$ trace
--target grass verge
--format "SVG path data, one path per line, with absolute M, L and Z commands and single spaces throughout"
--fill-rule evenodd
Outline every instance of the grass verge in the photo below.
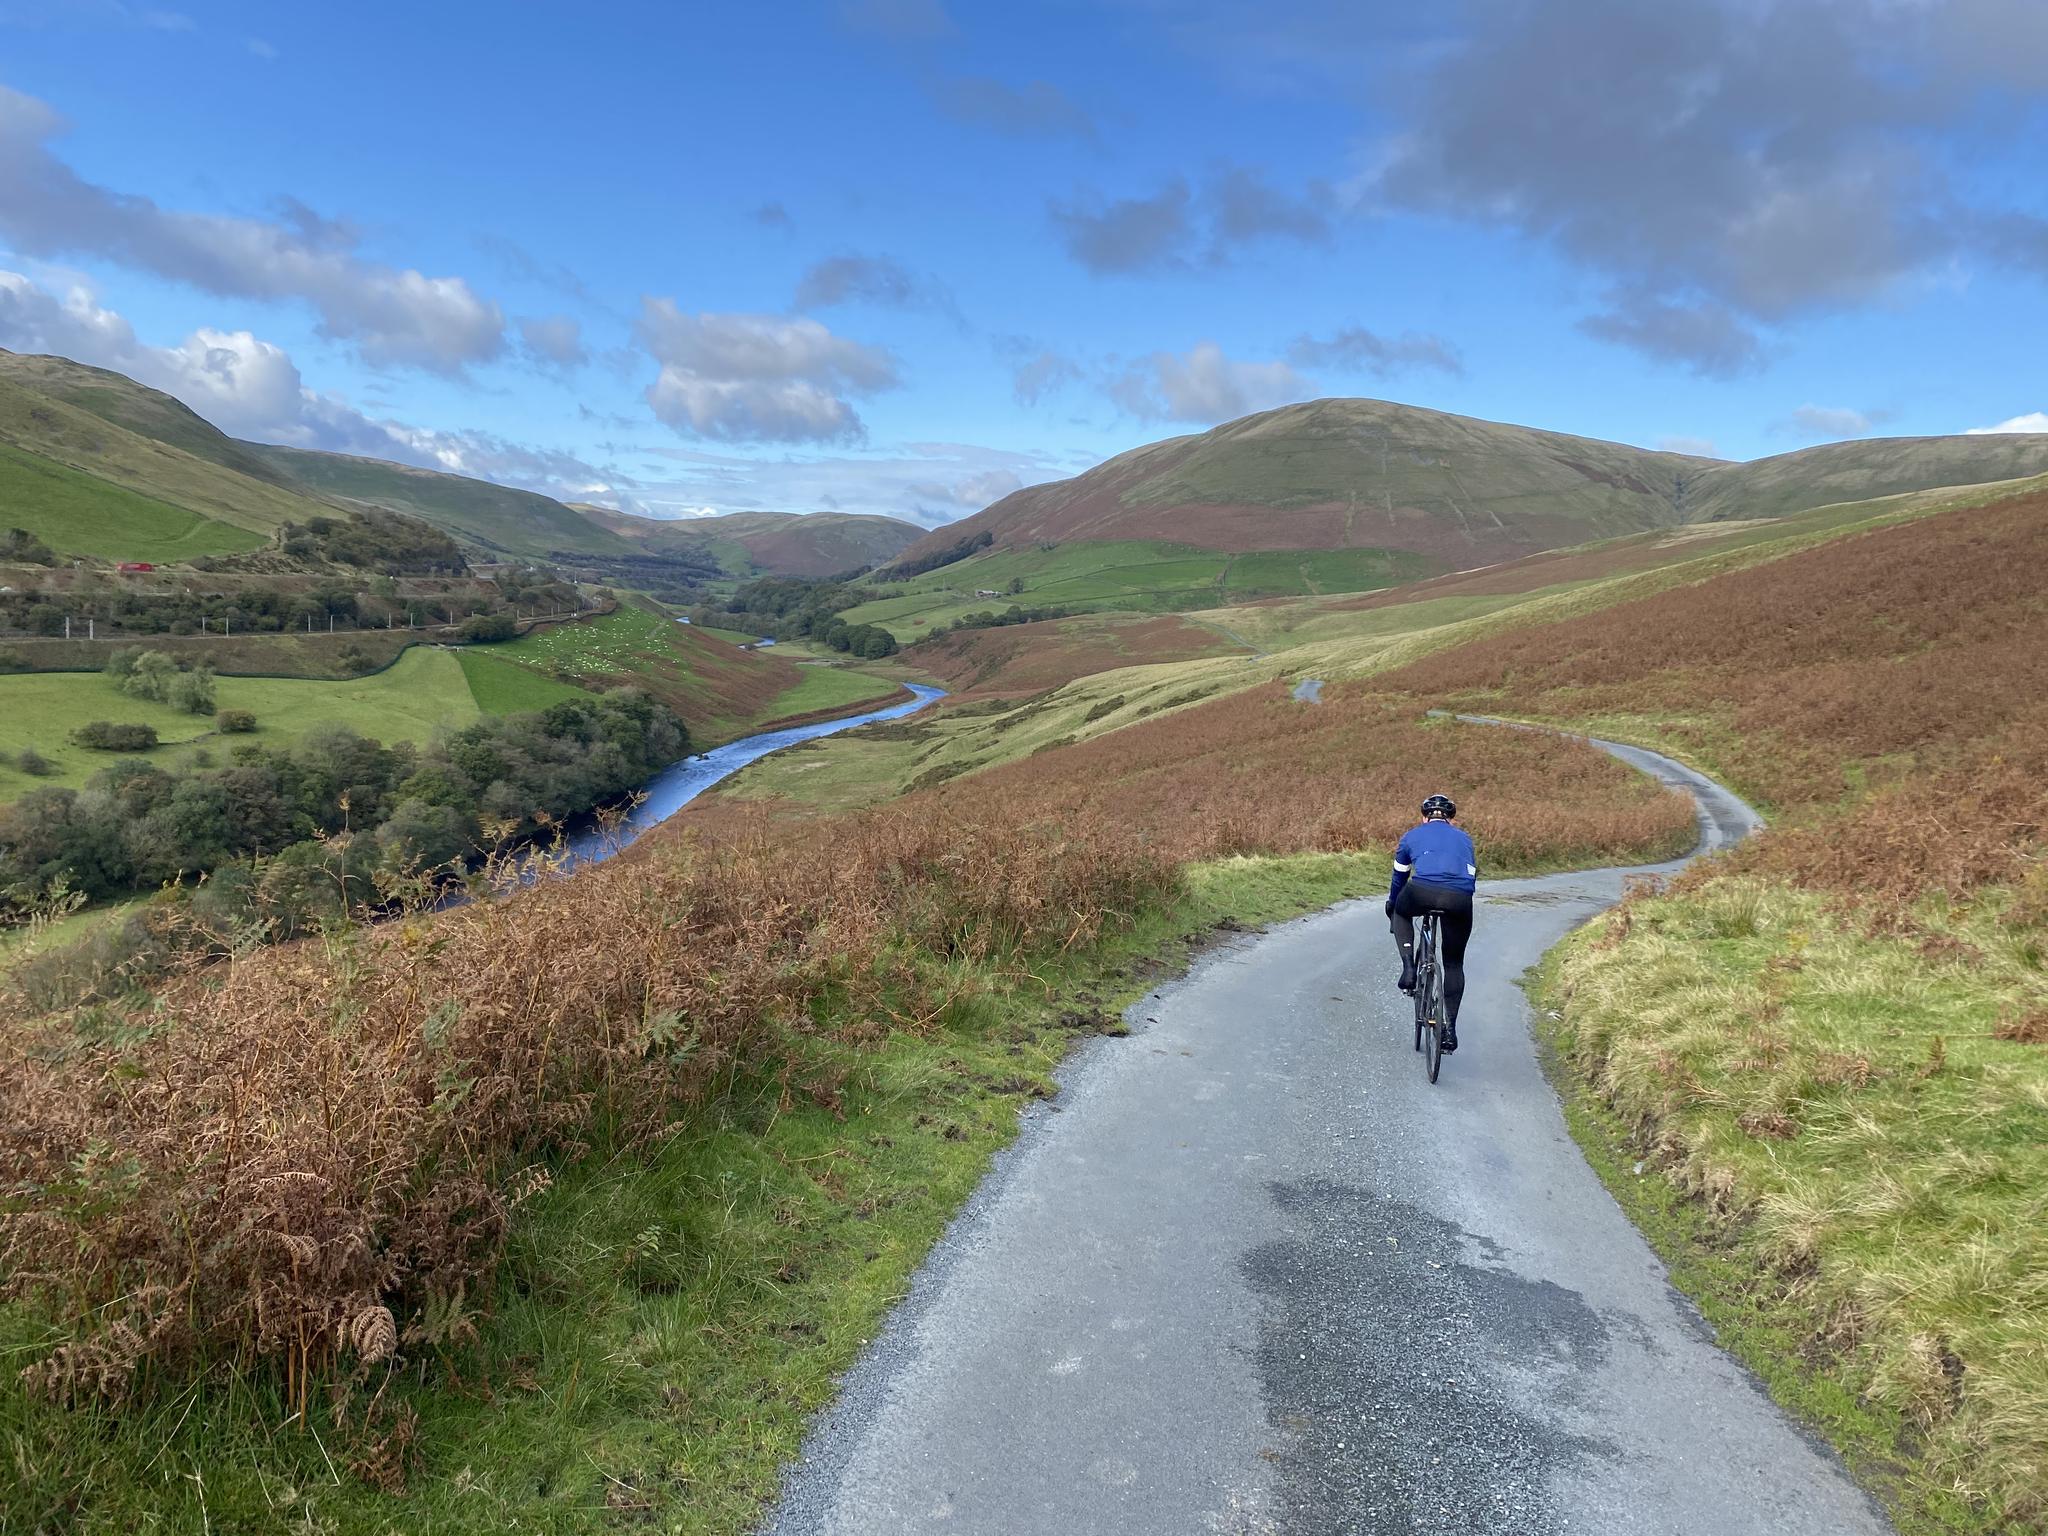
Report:
M 1673 895 L 1634 901 L 1555 950 L 1532 983 L 1553 1070 L 1574 1132 L 1592 1164 L 1733 1353 L 1758 1374 L 1781 1403 L 1821 1430 L 1887 1503 L 1906 1536 L 2048 1530 L 2048 1099 L 2041 933 L 2009 922 L 2003 901 L 1921 914 L 1910 936 L 1871 933 L 1804 891 L 1744 876 L 1714 880 Z
M 1285 859 L 1230 859 L 1189 869 L 1186 897 L 1088 952 L 1032 974 L 1001 975 L 961 965 L 953 1004 L 925 1030 L 894 1029 L 863 1046 L 813 1039 L 798 1072 L 730 1083 L 716 1113 L 653 1145 L 621 1146 L 569 1168 L 526 1212 L 481 1342 L 451 1355 L 455 1385 L 420 1387 L 408 1372 L 394 1378 L 380 1435 L 344 1440 L 317 1410 L 308 1429 L 292 1424 L 278 1388 L 249 1377 L 211 1378 L 122 1411 L 57 1408 L 26 1395 L 10 1369 L 0 1375 L 0 1531 L 299 1530 L 334 1532 L 605 1531 L 631 1526 L 699 1534 L 750 1530 L 804 1431 L 997 1151 L 1017 1134 L 1019 1105 L 1055 1091 L 1049 1075 L 1078 1035 L 1121 1032 L 1120 1011 L 1183 966 L 1218 926 L 1281 920 L 1382 885 L 1387 865 L 1379 855 L 1310 855 Z M 21 1311 L 0 1312 L 0 1361 L 28 1359 L 48 1348 L 49 1333 Z

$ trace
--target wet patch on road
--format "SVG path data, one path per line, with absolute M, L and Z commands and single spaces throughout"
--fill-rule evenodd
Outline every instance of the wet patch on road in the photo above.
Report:
M 1274 1184 L 1272 1194 L 1295 1234 L 1252 1251 L 1242 1265 L 1262 1308 L 1256 1364 L 1276 1444 L 1267 1452 L 1276 1468 L 1275 1529 L 1290 1536 L 1535 1536 L 1563 1530 L 1548 1493 L 1564 1463 L 1618 1454 L 1610 1444 L 1575 1433 L 1563 1422 L 1577 1393 L 1608 1352 L 1607 1324 L 1578 1295 L 1548 1282 L 1528 1280 L 1505 1267 L 1500 1249 L 1413 1205 L 1338 1182 Z

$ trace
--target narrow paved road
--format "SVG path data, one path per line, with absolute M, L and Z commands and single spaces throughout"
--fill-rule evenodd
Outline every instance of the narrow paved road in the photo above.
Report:
M 1538 1065 L 1517 977 L 1570 928 L 1620 896 L 1621 870 L 1485 884 L 1458 1052 L 1432 1089 L 1421 1072 L 1379 901 L 1354 902 L 1226 947 L 1132 1011 L 1133 1036 L 1090 1043 L 950 1232 L 809 1441 L 770 1526 L 774 1536 L 1089 1536 L 1639 1533 L 1649 1536 L 1863 1536 L 1891 1529 L 1826 1450 L 1809 1440 L 1725 1354 L 1578 1154 Z M 1740 837 L 1756 820 L 1733 796 L 1665 758 L 1614 747 L 1626 759 L 1697 794 L 1707 846 Z

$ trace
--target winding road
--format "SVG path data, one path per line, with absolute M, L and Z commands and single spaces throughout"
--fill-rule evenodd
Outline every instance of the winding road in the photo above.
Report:
M 812 1433 L 768 1527 L 774 1536 L 1089 1536 L 1641 1533 L 1650 1536 L 1875 1536 L 1892 1528 L 1827 1450 L 1806 1436 L 1724 1352 L 1580 1156 L 1539 1066 L 1517 977 L 1572 927 L 1620 897 L 1625 870 L 1483 884 L 1458 1052 L 1434 1089 L 1424 1082 L 1379 900 L 1357 901 L 1228 945 L 1131 1010 L 1132 1036 L 1090 1042 L 1063 1069 L 1060 1098 L 1030 1117 Z M 1697 798 L 1704 848 L 1724 846 L 1757 824 L 1748 808 L 1714 783 L 1654 753 L 1600 744 Z

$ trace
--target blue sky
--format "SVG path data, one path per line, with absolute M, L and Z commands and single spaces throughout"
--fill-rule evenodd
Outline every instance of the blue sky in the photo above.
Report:
M 1143 442 L 1314 394 L 1364 394 L 1583 434 L 1746 458 L 1842 436 L 1960 432 L 2048 413 L 2048 7 L 2035 0 L 1463 0 L 1435 8 L 1306 0 L 1103 0 L 1090 4 L 885 0 L 763 6 L 310 5 L 0 1 L 0 346 L 67 353 L 169 389 L 236 434 L 413 460 L 667 515 L 748 508 L 877 510 L 935 523 Z

